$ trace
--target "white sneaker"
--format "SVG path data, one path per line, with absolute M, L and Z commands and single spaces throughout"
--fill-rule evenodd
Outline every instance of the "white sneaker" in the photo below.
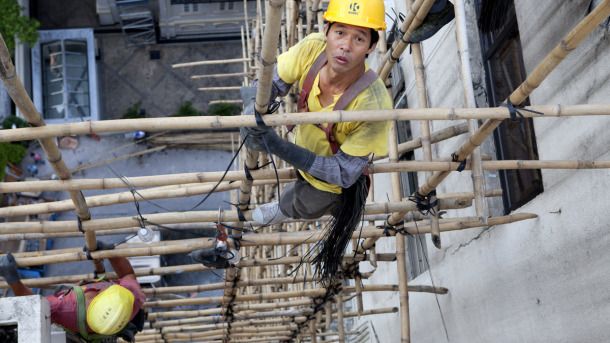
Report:
M 264 204 L 254 209 L 252 213 L 252 220 L 262 225 L 271 225 L 281 223 L 283 220 L 289 218 L 280 211 L 279 202 L 273 202 Z

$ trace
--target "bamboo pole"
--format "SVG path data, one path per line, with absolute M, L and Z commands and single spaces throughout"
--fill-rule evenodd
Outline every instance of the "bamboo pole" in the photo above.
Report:
M 240 99 L 220 99 L 218 100 L 211 100 L 207 103 L 210 105 L 219 104 L 225 104 L 223 103 L 230 104 L 241 104 L 244 102 Z
M 259 61 L 258 80 L 255 103 L 255 108 L 258 113 L 266 114 L 271 93 L 271 86 L 273 74 L 273 70 L 276 63 L 276 57 L 278 44 L 278 40 L 281 23 L 281 13 L 284 0 L 269 0 L 265 9 L 266 19 L 266 24 L 263 39 L 263 45 Z M 240 188 L 238 204 L 240 210 L 245 210 L 250 202 L 250 195 L 252 187 L 250 180 L 243 182 Z M 245 168 L 252 170 L 256 169 L 258 158 L 258 152 L 246 149 L 245 156 Z
M 55 124 L 42 127 L 19 128 L 1 131 L 0 142 L 20 141 L 69 135 L 116 133 L 140 130 L 151 132 L 249 127 L 257 126 L 254 116 L 195 116 L 193 117 L 168 117 L 95 121 L 86 121 L 74 123 Z M 495 107 L 493 108 L 454 108 L 400 109 L 365 111 L 356 111 L 304 112 L 298 113 L 265 115 L 265 123 L 270 126 L 278 126 L 308 124 L 314 124 L 328 122 L 368 121 L 372 122 L 394 120 L 452 120 L 479 119 L 494 119 L 501 120 L 511 118 L 507 107 Z M 546 105 L 526 106 L 525 110 L 533 110 L 544 114 L 522 111 L 524 118 L 543 118 L 610 115 L 610 104 L 585 104 L 583 105 Z
M 408 277 L 406 259 L 406 237 L 398 235 L 395 242 L 399 285 L 399 292 L 401 332 L 401 342 L 406 343 L 410 343 L 410 319 L 408 289 Z M 390 161 L 396 161 L 398 157 L 396 122 L 391 122 L 389 134 L 389 141 L 388 145 Z M 390 175 L 392 188 L 392 199 L 402 199 L 402 188 L 400 180 L 400 174 L 395 172 Z M 438 228 L 434 227 L 435 233 Z M 440 226 L 438 229 L 440 233 Z
M 204 211 L 172 212 L 149 214 L 144 214 L 144 223 L 153 225 L 162 224 L 192 223 L 199 222 L 235 222 L 240 220 L 237 211 L 223 211 Z M 10 222 L 0 223 L 0 234 L 41 233 L 81 232 L 77 221 L 41 221 L 39 222 Z M 84 232 L 91 231 L 129 228 L 140 226 L 141 217 L 137 216 L 129 216 L 91 220 L 84 223 L 80 227 Z M 377 214 L 401 211 L 407 212 L 417 210 L 416 204 L 412 202 L 402 201 L 398 202 L 369 204 L 365 208 L 365 214 Z M 470 204 L 470 198 L 450 198 L 448 199 L 440 199 L 440 209 L 447 209 L 462 208 Z M 250 219 L 250 212 L 244 213 L 246 220 Z
M 339 340 L 340 343 L 345 343 L 345 334 L 344 319 L 344 315 L 343 306 L 344 308 L 342 291 L 341 291 L 336 295 L 337 317 L 337 324 Z
M 17 107 L 31 126 L 45 128 L 46 124 L 32 102 L 21 81 L 16 74 L 14 66 L 2 35 L 0 33 L 0 77 L 8 93 Z M 42 138 L 38 140 L 47 157 L 48 160 L 56 174 L 61 180 L 67 180 L 71 179 L 71 174 L 64 161 L 57 145 L 52 138 Z M 91 219 L 91 214 L 86 204 L 83 194 L 78 191 L 69 191 L 70 198 L 74 204 L 76 214 L 80 221 L 87 221 Z M 95 251 L 97 247 L 96 237 L 94 232 L 85 234 L 85 245 L 89 251 Z M 100 274 L 104 273 L 104 266 L 102 261 L 94 260 L 93 262 L 96 273 Z
M 610 15 L 610 0 L 604 0 L 590 13 L 573 28 L 565 37 L 538 65 L 520 86 L 510 95 L 508 100 L 516 106 L 522 103 L 541 83 L 567 55 L 570 51 L 574 50 L 598 25 Z M 463 160 L 467 158 L 473 150 L 477 147 L 501 124 L 502 120 L 488 119 L 483 124 L 454 154 L 457 160 Z M 418 191 L 421 194 L 427 194 L 433 189 L 437 187 L 449 174 L 449 172 L 437 172 L 422 185 Z M 396 217 L 400 217 L 398 213 Z
M 236 73 L 228 73 L 214 74 L 194 75 L 191 76 L 191 79 L 201 79 L 218 78 L 222 78 L 241 77 L 250 75 L 246 72 L 238 72 Z
M 211 60 L 207 60 L 192 62 L 181 63 L 175 64 L 172 65 L 172 68 L 180 68 L 197 66 L 206 65 L 228 64 L 237 63 L 242 63 L 244 60 L 244 58 L 238 58 L 237 59 L 233 59 Z
M 378 69 L 378 73 L 380 78 L 385 81 L 389 75 L 392 68 L 406 47 L 409 38 L 415 28 L 419 27 L 427 15 L 435 0 L 417 0 L 411 4 L 411 5 L 405 19 L 401 25 L 400 32 L 404 32 L 401 37 L 398 37 L 384 57 Z
M 460 60 L 460 72 L 464 93 L 465 105 L 469 108 L 477 108 L 474 92 L 471 67 L 466 24 L 466 16 L 463 0 L 456 0 L 454 4 L 456 25 L 456 38 Z M 471 174 L 473 185 L 473 191 L 475 195 L 475 210 L 478 217 L 485 221 L 488 215 L 487 204 L 485 200 L 485 183 L 482 166 L 481 151 L 478 147 L 472 151 L 471 158 L 472 167 Z M 475 133 L 478 128 L 478 121 L 469 118 L 468 123 L 468 130 L 471 136 Z
M 32 191 L 90 190 L 97 189 L 127 188 L 123 179 L 115 178 L 108 178 L 104 179 L 86 179 L 31 181 L 0 183 L 0 193 L 6 193 Z M 483 170 L 536 169 L 607 169 L 610 165 L 610 161 L 581 161 L 577 160 L 567 161 L 511 160 L 497 161 L 482 161 Z M 133 187 L 141 187 L 164 186 L 202 182 L 219 181 L 223 172 L 207 172 L 205 173 L 195 173 L 171 174 L 129 178 L 129 184 Z M 455 171 L 461 164 L 457 162 L 440 162 L 404 161 L 400 162 L 378 163 L 369 165 L 368 170 L 370 174 L 397 172 L 428 171 Z M 276 180 L 274 170 L 262 169 L 250 172 L 255 180 Z M 227 172 L 224 181 L 243 181 L 247 177 L 240 171 L 238 172 Z M 293 179 L 295 175 L 294 169 L 278 169 L 279 180 Z M 470 165 L 467 161 L 465 170 L 470 170 Z
M 164 145 L 156 147 L 147 149 L 128 154 L 126 154 L 109 159 L 93 162 L 82 164 L 70 170 L 70 174 L 85 170 L 102 166 L 113 163 L 117 161 L 126 160 L 131 158 L 145 155 L 163 150 L 167 148 L 167 146 Z
M 219 86 L 217 87 L 199 87 L 198 90 L 201 91 L 239 91 L 241 88 L 241 86 Z
M 423 60 L 421 44 L 417 43 L 415 44 L 411 44 L 412 52 L 412 57 L 415 70 L 416 87 L 418 96 L 418 104 L 420 108 L 428 108 L 428 98 L 425 80 L 425 68 Z M 421 140 L 422 144 L 424 161 L 432 161 L 432 157 L 430 121 L 428 120 L 419 121 L 421 132 Z M 438 208 L 434 207 L 434 215 L 430 216 L 430 221 L 432 229 L 431 238 L 433 243 L 436 248 L 441 249 L 441 244 L 440 231 L 438 227 Z M 425 178 L 426 178 L 432 173 L 424 172 Z M 396 154 L 396 158 L 398 158 L 398 154 Z

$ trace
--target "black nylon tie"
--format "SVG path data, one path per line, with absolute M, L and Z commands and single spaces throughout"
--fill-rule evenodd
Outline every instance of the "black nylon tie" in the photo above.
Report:
M 459 157 L 456 153 L 452 153 L 452 161 L 454 162 L 458 162 L 460 163 L 456 169 L 456 171 L 461 172 L 465 169 L 466 165 L 467 159 L 465 159 L 461 161 L 460 162 Z

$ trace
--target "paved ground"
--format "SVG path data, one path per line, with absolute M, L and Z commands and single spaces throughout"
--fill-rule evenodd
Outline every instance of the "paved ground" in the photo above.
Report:
M 111 119 L 120 118 L 131 105 L 140 102 L 148 117 L 159 117 L 171 115 L 186 101 L 192 102 L 194 107 L 202 111 L 206 111 L 210 100 L 239 98 L 239 91 L 215 91 L 203 92 L 196 89 L 200 87 L 221 86 L 240 86 L 243 79 L 238 77 L 218 79 L 191 79 L 191 75 L 232 73 L 243 72 L 243 65 L 239 63 L 201 66 L 173 69 L 171 64 L 207 60 L 235 59 L 241 57 L 241 41 L 158 44 L 144 47 L 128 47 L 122 34 L 96 34 L 101 57 L 98 63 L 98 70 L 101 105 L 101 119 Z M 150 60 L 150 51 L 159 51 L 161 58 L 157 60 Z
M 123 176 L 136 176 L 192 172 L 225 170 L 232 156 L 229 152 L 173 149 L 154 153 L 137 158 L 115 162 L 109 165 L 90 169 L 76 174 L 74 178 L 94 178 L 115 177 L 114 172 Z M 146 145 L 130 144 L 133 140 L 122 135 L 102 136 L 100 141 L 85 136 L 79 137 L 79 146 L 74 150 L 62 150 L 63 157 L 68 167 L 73 168 L 83 163 L 102 160 L 146 149 Z M 195 204 L 201 200 L 202 196 L 162 200 L 140 203 L 140 209 L 143 214 L 166 212 L 155 204 L 174 211 L 189 210 Z M 204 273 L 186 273 L 171 276 L 164 278 L 168 285 L 200 284 L 218 281 L 221 273 L 202 272 Z M 45 276 L 89 273 L 92 269 L 90 262 L 79 262 L 46 265 Z M 109 217 L 131 216 L 137 214 L 134 203 L 92 208 L 91 212 L 94 219 Z M 214 194 L 198 209 L 203 210 L 209 209 L 228 208 L 229 193 Z M 63 238 L 53 240 L 53 249 L 84 246 L 84 238 Z M 161 264 L 169 265 L 188 264 L 193 262 L 186 255 L 165 255 Z M 192 232 L 181 235 L 170 232 L 162 232 L 163 239 L 193 238 Z M 48 165 L 40 166 L 39 174 L 40 178 L 48 178 L 53 172 Z M 59 199 L 67 199 L 68 195 L 64 192 L 43 193 L 44 196 Z M 116 242 L 123 240 L 127 235 L 102 236 L 103 241 Z M 84 191 L 85 196 L 126 191 L 126 190 Z M 75 216 L 73 212 L 59 213 L 57 220 L 74 220 Z M 202 231 L 195 234 L 206 235 Z M 28 157 L 24 163 L 30 162 Z

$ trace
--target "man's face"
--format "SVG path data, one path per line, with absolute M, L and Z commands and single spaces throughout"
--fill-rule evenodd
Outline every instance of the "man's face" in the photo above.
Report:
M 370 46 L 371 40 L 371 33 L 369 28 L 362 27 L 339 23 L 333 23 L 327 33 L 327 45 L 326 52 L 328 63 L 332 70 L 338 73 L 344 73 L 353 71 L 356 68 L 363 66 L 367 54 L 371 53 L 374 49 L 376 45 Z

